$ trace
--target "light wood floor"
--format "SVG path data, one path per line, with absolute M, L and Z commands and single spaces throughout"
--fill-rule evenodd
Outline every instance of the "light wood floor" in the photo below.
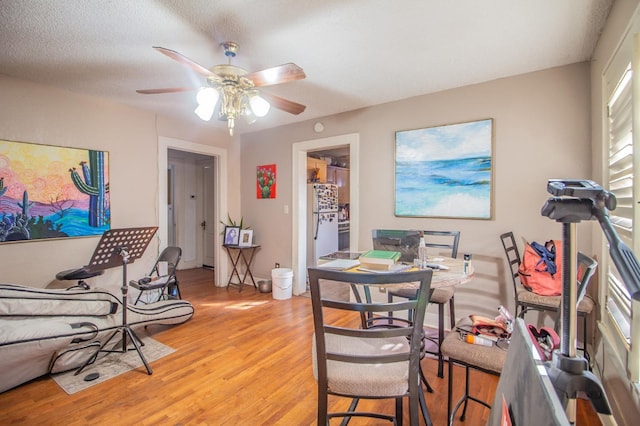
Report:
M 262 294 L 248 286 L 242 291 L 213 287 L 213 271 L 203 269 L 178 271 L 182 296 L 195 305 L 195 315 L 189 322 L 171 328 L 159 327 L 149 330 L 157 340 L 178 350 L 174 353 L 150 364 L 154 373 L 150 377 L 142 367 L 73 395 L 68 395 L 46 376 L 0 394 L 0 425 L 50 425 L 134 425 L 315 425 L 316 411 L 316 384 L 312 376 L 310 353 L 312 326 L 310 299 L 298 296 L 287 300 L 273 300 L 271 294 Z M 436 377 L 437 362 L 427 358 L 422 365 L 436 392 L 425 396 L 434 425 L 446 425 L 446 369 L 444 380 Z M 492 401 L 497 383 L 497 377 L 472 372 L 472 393 L 487 401 Z M 476 404 L 470 404 L 465 422 L 455 421 L 468 426 L 485 425 L 489 412 Z M 578 425 L 601 424 L 585 407 L 589 405 L 579 403 Z M 361 402 L 362 407 L 393 413 L 393 401 Z M 455 383 L 454 400 L 462 394 L 464 384 L 461 380 Z M 345 399 L 330 401 L 331 407 L 347 408 Z M 352 425 L 377 424 L 369 420 L 353 419 Z M 461 368 L 455 377 L 463 379 L 463 372 Z

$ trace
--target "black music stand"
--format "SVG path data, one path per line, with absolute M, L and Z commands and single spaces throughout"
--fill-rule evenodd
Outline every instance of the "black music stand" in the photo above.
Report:
M 136 350 L 150 376 L 152 371 L 141 350 L 142 343 L 127 323 L 127 294 L 128 290 L 127 271 L 127 264 L 132 263 L 142 256 L 158 228 L 154 227 L 139 228 L 113 229 L 104 233 L 95 250 L 87 269 L 93 271 L 108 269 L 113 267 L 122 266 L 123 270 L 121 292 L 122 290 L 122 324 L 118 326 L 112 334 L 100 347 L 73 375 L 78 375 L 86 366 L 94 362 L 100 352 L 119 353 L 126 353 L 130 350 Z M 106 345 L 119 333 L 122 333 L 122 349 L 105 349 Z M 127 337 L 129 337 L 135 348 L 128 348 Z

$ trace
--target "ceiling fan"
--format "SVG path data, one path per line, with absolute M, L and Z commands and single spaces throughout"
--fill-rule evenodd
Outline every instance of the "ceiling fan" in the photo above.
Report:
M 242 116 L 250 123 L 254 122 L 256 117 L 262 117 L 267 114 L 271 106 L 295 115 L 302 113 L 307 106 L 267 93 L 257 88 L 303 79 L 306 77 L 303 69 L 293 63 L 289 63 L 255 72 L 249 72 L 237 66 L 231 64 L 231 59 L 236 56 L 239 47 L 237 43 L 229 41 L 221 44 L 229 60 L 228 64 L 216 65 L 208 69 L 177 52 L 166 48 L 154 46 L 153 48 L 187 67 L 206 78 L 208 86 L 199 88 L 197 95 L 198 106 L 194 112 L 202 119 L 208 122 L 217 107 L 219 120 L 227 121 L 230 133 L 232 136 L 236 118 Z M 138 89 L 140 94 L 154 94 L 184 92 L 194 90 L 190 88 Z

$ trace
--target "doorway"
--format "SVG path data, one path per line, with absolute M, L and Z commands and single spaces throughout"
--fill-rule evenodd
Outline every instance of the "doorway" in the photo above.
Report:
M 349 239 L 350 229 L 349 212 L 350 202 L 349 204 L 350 192 L 349 180 L 350 166 L 349 147 L 345 146 L 308 152 L 307 161 L 307 183 L 323 183 L 336 185 L 338 193 L 337 202 L 337 245 L 333 251 L 349 251 L 350 243 Z M 308 222 L 307 225 L 308 230 L 314 229 L 314 225 Z M 307 219 L 314 222 L 316 215 L 312 215 Z M 313 236 L 317 234 L 312 231 Z
M 292 250 L 293 260 L 292 265 L 294 272 L 293 293 L 298 296 L 306 291 L 307 249 L 307 158 L 308 152 L 340 147 L 348 147 L 350 162 L 350 200 L 349 205 L 350 225 L 349 246 L 352 251 L 358 250 L 358 228 L 359 206 L 357 189 L 359 185 L 359 133 L 293 143 L 292 168 L 292 178 L 293 186 L 292 203 L 293 207 L 292 216 Z
M 167 188 L 168 196 L 167 209 L 168 245 L 182 247 L 181 269 L 189 269 L 204 266 L 215 268 L 215 256 L 213 251 L 215 244 L 215 157 L 198 153 L 168 149 L 168 171 Z
M 214 269 L 214 281 L 217 286 L 224 286 L 228 272 L 227 262 L 221 261 L 223 254 L 221 247 L 219 218 L 224 218 L 227 210 L 227 151 L 224 149 L 171 138 L 159 137 L 158 163 L 159 167 L 158 212 L 158 223 L 159 249 L 163 249 L 169 245 L 169 200 L 169 163 L 170 151 L 174 151 L 184 156 L 195 155 L 201 160 L 197 179 L 194 174 L 193 179 L 205 180 L 205 175 L 209 186 L 209 199 L 205 200 L 204 190 L 205 184 L 201 185 L 202 191 L 185 192 L 187 199 L 195 201 L 185 208 L 182 214 L 189 216 L 195 226 L 186 228 L 182 240 L 193 238 L 200 241 L 195 247 L 200 253 L 198 262 L 204 263 L 205 250 L 203 244 L 204 238 L 212 238 L 211 251 Z M 213 204 L 213 214 L 210 219 L 197 219 L 197 202 Z M 196 231 L 203 220 L 211 221 L 208 234 Z M 173 210 L 177 209 L 176 200 L 176 191 L 171 199 Z M 181 240 L 178 230 L 176 241 Z M 204 165 L 212 165 L 208 170 Z M 177 181 L 174 173 L 172 181 Z M 198 256 L 194 253 L 191 257 Z

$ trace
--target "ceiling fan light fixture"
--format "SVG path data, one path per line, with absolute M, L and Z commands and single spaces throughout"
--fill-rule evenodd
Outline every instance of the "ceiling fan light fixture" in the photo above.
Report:
M 218 100 L 219 96 L 218 92 L 214 89 L 209 87 L 199 89 L 196 98 L 197 103 L 198 101 L 198 107 L 194 111 L 197 116 L 201 119 L 205 121 L 209 121 L 214 113 L 215 106 Z
M 234 42 L 228 41 L 221 44 L 229 60 L 228 64 L 220 64 L 210 68 L 204 67 L 176 51 L 158 46 L 153 46 L 156 50 L 206 78 L 208 86 L 199 89 L 196 96 L 198 106 L 194 111 L 197 116 L 205 121 L 209 121 L 217 110 L 218 119 L 227 122 L 230 135 L 233 136 L 236 119 L 242 116 L 249 123 L 255 122 L 257 118 L 266 116 L 269 112 L 271 105 L 268 99 L 272 102 L 274 107 L 283 111 L 296 115 L 301 113 L 305 110 L 305 106 L 273 95 L 265 94 L 266 98 L 262 97 L 257 89 L 266 86 L 289 82 L 306 78 L 304 71 L 295 64 L 290 63 L 249 73 L 244 69 L 232 64 L 231 59 L 235 57 L 239 46 Z M 189 88 L 174 88 L 137 90 L 138 93 L 145 94 L 174 93 L 188 91 Z
M 194 111 L 197 116 L 202 120 L 205 121 L 209 121 L 211 118 L 214 112 L 214 108 L 212 107 L 207 106 L 203 105 L 199 105 Z
M 209 87 L 204 87 L 199 89 L 196 98 L 197 103 L 201 106 L 213 109 L 215 106 L 219 98 L 219 92 L 213 88 Z
M 244 121 L 248 124 L 252 124 L 256 122 L 257 118 L 255 114 L 251 108 L 247 98 L 243 104 L 243 109 L 241 113 L 242 117 L 243 115 Z
M 258 117 L 262 117 L 266 116 L 270 109 L 270 104 L 263 98 L 256 93 L 249 95 L 249 102 L 252 112 Z

